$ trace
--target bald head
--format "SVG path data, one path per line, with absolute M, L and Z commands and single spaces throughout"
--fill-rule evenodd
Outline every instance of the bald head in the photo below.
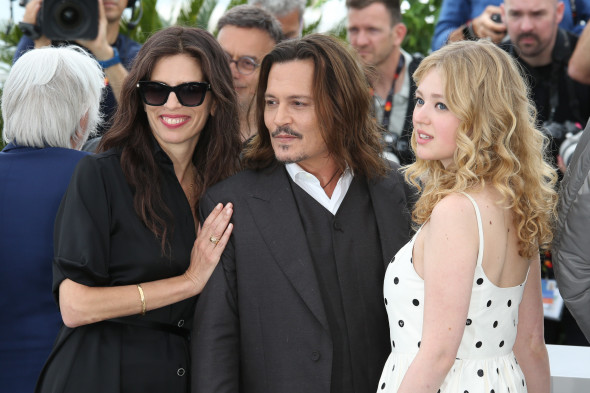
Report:
M 539 66 L 551 63 L 551 55 L 554 46 L 559 24 L 563 18 L 564 8 L 563 2 L 556 0 L 505 0 L 501 6 L 503 15 L 503 19 L 506 24 L 508 34 L 518 53 L 526 62 L 532 66 Z

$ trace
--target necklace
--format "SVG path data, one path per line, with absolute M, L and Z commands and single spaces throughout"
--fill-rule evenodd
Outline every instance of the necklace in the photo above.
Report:
M 323 186 L 322 185 L 322 189 L 324 189 L 333 181 L 336 176 L 340 171 L 340 169 L 337 169 L 335 173 L 332 176 L 328 182 Z

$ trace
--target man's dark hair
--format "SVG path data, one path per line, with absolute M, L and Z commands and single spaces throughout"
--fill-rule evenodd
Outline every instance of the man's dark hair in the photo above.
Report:
M 277 43 L 283 40 L 284 37 L 281 25 L 275 17 L 267 11 L 259 7 L 248 5 L 240 5 L 232 8 L 225 13 L 219 20 L 217 26 L 217 30 L 219 31 L 226 25 L 244 28 L 256 28 L 267 32 L 272 39 Z
M 296 61 L 312 61 L 314 65 L 312 93 L 319 130 L 329 152 L 342 171 L 349 167 L 355 175 L 375 178 L 386 174 L 387 166 L 381 155 L 382 151 L 381 135 L 377 123 L 371 113 L 371 98 L 369 85 L 358 56 L 336 38 L 320 34 L 311 34 L 299 39 L 286 40 L 278 44 L 264 59 L 261 64 L 255 104 L 257 121 L 259 132 L 245 150 L 244 159 L 245 166 L 254 169 L 262 169 L 275 162 L 275 156 L 271 141 L 270 133 L 264 122 L 265 97 L 269 74 L 273 65 Z
M 399 0 L 346 0 L 346 8 L 362 9 L 367 7 L 375 3 L 382 3 L 386 8 L 389 12 L 392 26 L 402 21 L 400 2 Z

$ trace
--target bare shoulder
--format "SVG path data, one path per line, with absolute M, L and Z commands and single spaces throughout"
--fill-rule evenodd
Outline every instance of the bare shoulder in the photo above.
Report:
M 432 211 L 430 220 L 433 224 L 442 223 L 448 225 L 454 223 L 472 223 L 475 218 L 475 211 L 472 203 L 465 194 L 457 193 L 453 193 L 446 196 L 437 203 Z
M 471 202 L 465 195 L 456 193 L 447 195 L 440 201 L 436 205 L 433 210 L 425 232 L 424 239 L 426 243 L 443 241 L 451 244 L 472 245 L 477 247 L 478 241 L 478 232 L 476 214 L 473 206 Z
M 423 271 L 425 282 L 429 276 L 436 276 L 446 269 L 450 268 L 471 279 L 474 270 L 479 246 L 479 239 L 476 215 L 473 205 L 466 195 L 455 193 L 446 196 L 437 203 L 431 214 L 430 219 L 424 227 L 424 233 L 422 238 L 416 240 L 417 244 L 423 247 L 424 254 Z M 418 274 L 422 274 L 420 260 L 415 257 L 415 267 Z

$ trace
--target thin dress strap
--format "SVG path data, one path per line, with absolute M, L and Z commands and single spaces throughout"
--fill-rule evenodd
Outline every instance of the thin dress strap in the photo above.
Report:
M 478 228 L 479 242 L 479 247 L 477 261 L 477 266 L 481 266 L 483 259 L 484 243 L 482 223 L 480 212 L 477 204 L 475 200 L 471 196 L 464 192 L 460 192 L 464 195 L 470 200 L 474 207 L 477 219 Z

